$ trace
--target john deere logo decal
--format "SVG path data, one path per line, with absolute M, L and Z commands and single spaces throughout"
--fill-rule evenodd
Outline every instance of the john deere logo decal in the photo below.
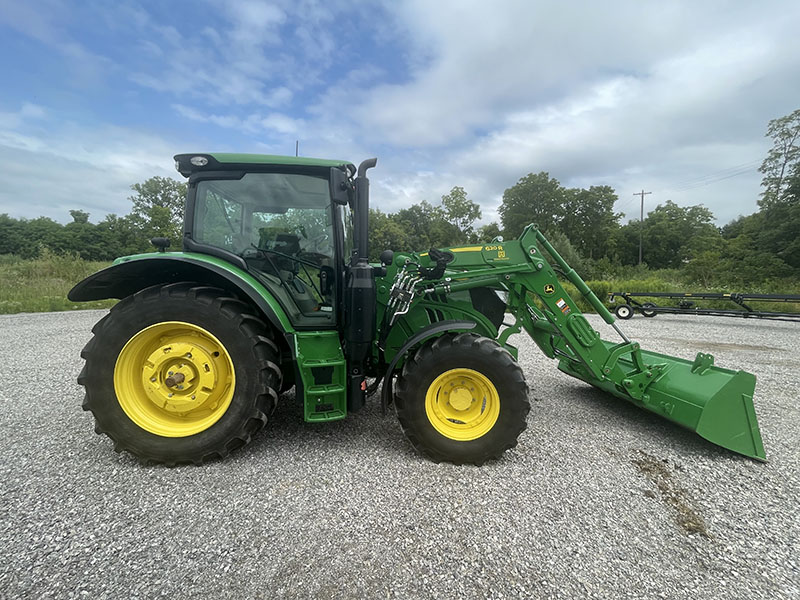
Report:
M 546 295 L 550 295 L 554 293 L 555 289 L 553 285 L 551 284 L 546 284 L 543 290 Z

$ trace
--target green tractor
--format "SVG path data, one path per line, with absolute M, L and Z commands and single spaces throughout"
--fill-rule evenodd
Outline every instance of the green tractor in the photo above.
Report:
M 753 405 L 754 375 L 713 366 L 713 357 L 701 353 L 692 361 L 644 351 L 616 327 L 614 317 L 533 225 L 526 227 L 518 240 L 422 251 L 383 251 L 379 264 L 368 263 L 369 170 L 377 160 L 365 160 L 358 168 L 346 161 L 240 154 L 177 154 L 176 169 L 188 180 L 182 252 L 166 252 L 170 240 L 154 238 L 158 252 L 124 257 L 76 285 L 68 295 L 73 302 L 113 298 L 121 299 L 93 329 L 94 336 L 81 353 L 86 362 L 78 381 L 86 390 L 84 409 L 93 412 L 97 432 L 109 435 L 117 451 L 126 450 L 143 460 L 173 465 L 223 457 L 247 443 L 268 422 L 282 392 L 294 386 L 308 422 L 334 421 L 360 409 L 382 384 L 380 401 L 384 410 L 393 403 L 404 432 L 415 448 L 431 460 L 481 465 L 516 445 L 529 413 L 528 387 L 509 336 L 525 330 L 545 355 L 558 360 L 559 370 L 693 430 L 715 444 L 757 459 L 766 458 Z M 561 285 L 558 274 L 569 281 L 621 338 L 616 342 L 602 340 Z

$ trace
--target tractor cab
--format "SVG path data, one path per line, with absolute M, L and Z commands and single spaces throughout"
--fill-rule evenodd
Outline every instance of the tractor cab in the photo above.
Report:
M 340 304 L 345 263 L 352 246 L 352 230 L 347 202 L 335 202 L 331 180 L 349 182 L 356 169 L 345 162 L 285 157 L 258 156 L 259 163 L 247 162 L 257 159 L 251 155 L 185 155 L 176 156 L 176 168 L 189 179 L 183 243 L 185 250 L 219 257 L 246 269 L 279 301 L 295 327 L 335 328 L 342 315 L 336 309 Z M 332 177 L 331 170 L 339 172 Z

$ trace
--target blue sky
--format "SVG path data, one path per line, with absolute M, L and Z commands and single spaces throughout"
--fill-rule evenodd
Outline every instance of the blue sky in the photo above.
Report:
M 647 207 L 670 200 L 682 205 L 705 204 L 721 223 L 755 211 L 761 175 L 756 171 L 770 144 L 764 137 L 767 121 L 800 108 L 800 3 L 686 2 L 470 2 L 255 1 L 85 2 L 54 0 L 0 1 L 0 212 L 27 218 L 45 215 L 65 223 L 72 208 L 88 210 L 95 222 L 108 213 L 127 214 L 131 184 L 155 175 L 179 177 L 173 168 L 172 154 L 196 151 L 229 151 L 292 154 L 299 139 L 301 155 L 359 160 L 377 155 L 379 167 L 371 173 L 373 205 L 390 212 L 423 200 L 435 202 L 457 184 L 483 207 L 484 223 L 494 219 L 504 190 L 529 172 L 547 171 L 567 186 L 612 185 L 621 197 L 616 209 L 638 217 L 637 190 L 648 189 Z

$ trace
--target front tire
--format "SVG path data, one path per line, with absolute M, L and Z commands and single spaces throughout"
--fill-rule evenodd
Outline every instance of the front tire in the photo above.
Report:
M 397 385 L 396 406 L 398 417 L 405 434 L 418 451 L 435 462 L 445 461 L 460 464 L 468 463 L 481 465 L 488 460 L 497 459 L 508 449 L 516 446 L 518 437 L 527 426 L 526 418 L 529 411 L 528 388 L 521 369 L 512 356 L 495 341 L 469 333 L 444 335 L 425 345 L 406 361 Z
M 628 304 L 621 304 L 616 306 L 615 311 L 615 315 L 619 318 L 625 320 L 632 318 L 633 314 L 633 308 Z
M 94 336 L 81 353 L 86 362 L 78 381 L 86 390 L 83 408 L 93 413 L 97 432 L 106 434 L 113 440 L 115 451 L 126 450 L 142 460 L 173 465 L 183 463 L 200 464 L 208 459 L 227 456 L 230 452 L 248 443 L 254 434 L 262 428 L 276 407 L 281 381 L 278 350 L 271 338 L 268 326 L 254 314 L 252 308 L 222 290 L 188 283 L 150 287 L 120 301 L 93 329 Z

